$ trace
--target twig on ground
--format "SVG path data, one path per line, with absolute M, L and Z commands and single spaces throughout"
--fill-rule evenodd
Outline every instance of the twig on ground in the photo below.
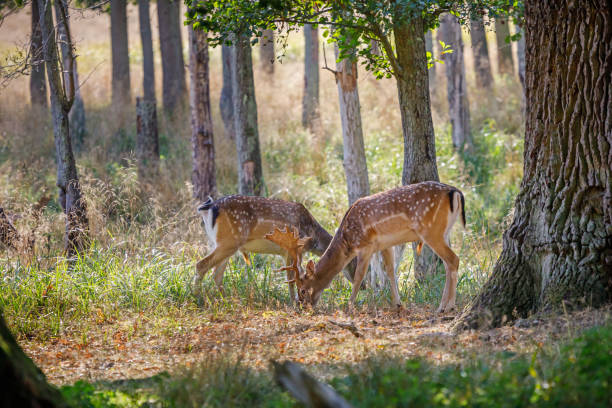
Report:
M 359 331 L 358 329 L 353 322 L 349 323 L 346 323 L 336 322 L 332 320 L 328 320 L 329 323 L 350 331 L 355 337 L 361 337 L 362 335 Z

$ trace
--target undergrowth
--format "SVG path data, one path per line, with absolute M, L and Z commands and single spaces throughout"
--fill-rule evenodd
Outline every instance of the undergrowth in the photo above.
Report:
M 611 384 L 612 372 L 612 360 L 609 353 L 612 348 L 612 329 L 609 325 L 591 329 L 565 344 L 540 345 L 531 355 L 518 355 L 509 352 L 481 356 L 478 360 L 461 364 L 435 365 L 423 359 L 403 359 L 383 355 L 372 358 L 358 365 L 345 367 L 348 374 L 332 378 L 329 384 L 355 407 L 444 407 L 448 406 L 501 407 L 608 407 L 612 402 Z M 62 388 L 62 393 L 75 407 L 137 407 L 142 406 L 165 407 L 269 407 L 296 406 L 294 400 L 277 386 L 270 371 L 255 371 L 241 364 L 239 358 L 206 359 L 198 366 L 173 376 L 162 374 L 146 379 L 91 384 L 80 382 Z

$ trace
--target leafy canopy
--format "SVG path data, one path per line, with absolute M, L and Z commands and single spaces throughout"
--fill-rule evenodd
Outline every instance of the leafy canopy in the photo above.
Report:
M 336 43 L 340 51 L 338 60 L 360 58 L 366 69 L 372 71 L 377 78 L 395 76 L 401 69 L 396 57 L 393 38 L 394 28 L 419 19 L 425 32 L 439 25 L 439 16 L 446 12 L 456 15 L 463 24 L 471 18 L 480 18 L 488 12 L 492 16 L 513 13 L 521 2 L 517 0 L 225 0 L 184 0 L 188 8 L 186 24 L 193 24 L 195 29 L 203 29 L 209 33 L 208 41 L 213 46 L 224 44 L 231 45 L 233 36 L 238 35 L 250 38 L 253 45 L 257 43 L 263 34 L 263 30 L 272 29 L 282 34 L 280 42 L 286 45 L 286 36 L 305 24 L 324 26 L 323 35 L 329 43 Z M 380 44 L 381 53 L 377 53 L 373 48 L 376 43 Z

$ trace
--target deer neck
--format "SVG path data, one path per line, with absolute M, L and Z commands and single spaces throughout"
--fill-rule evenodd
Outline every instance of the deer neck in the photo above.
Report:
M 333 279 L 346 265 L 350 259 L 349 257 L 350 251 L 343 241 L 341 231 L 334 236 L 315 268 L 313 287 L 315 292 L 319 292 L 327 288 Z

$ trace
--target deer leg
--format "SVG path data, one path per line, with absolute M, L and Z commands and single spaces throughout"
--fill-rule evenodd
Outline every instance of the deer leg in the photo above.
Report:
M 393 248 L 391 247 L 380 252 L 382 256 L 387 276 L 390 282 L 393 304 L 398 307 L 401 307 L 401 303 L 396 276 L 395 277 L 395 272 L 393 258 Z
M 201 283 L 204 276 L 210 269 L 215 268 L 237 251 L 238 247 L 217 247 L 214 251 L 196 264 L 196 273 L 193 285 L 193 293 L 197 296 L 199 296 L 201 292 Z
M 295 286 L 295 282 L 291 282 L 287 285 L 289 285 L 289 289 L 290 301 L 293 305 L 296 299 Z M 295 279 L 295 271 L 291 270 L 287 270 L 286 272 L 287 280 L 288 281 Z M 285 264 L 287 265 L 291 265 L 292 263 L 292 259 L 291 257 L 287 255 Z
M 357 258 L 357 264 L 356 268 L 352 287 L 352 291 L 350 299 L 350 303 L 351 307 L 353 307 L 359 290 L 362 282 L 365 276 L 370 260 L 372 253 L 366 254 L 360 254 Z
M 229 259 L 229 257 L 227 257 L 217 265 L 214 269 L 214 281 L 217 287 L 222 294 L 223 292 L 223 280 L 224 272 L 227 266 Z
M 457 276 L 459 263 L 459 259 L 447 244 L 444 239 L 430 239 L 425 241 L 435 253 L 443 260 L 446 272 L 445 288 L 444 289 L 440 305 L 437 311 L 440 312 L 449 311 L 455 307 L 456 295 L 456 289 L 458 278 Z

